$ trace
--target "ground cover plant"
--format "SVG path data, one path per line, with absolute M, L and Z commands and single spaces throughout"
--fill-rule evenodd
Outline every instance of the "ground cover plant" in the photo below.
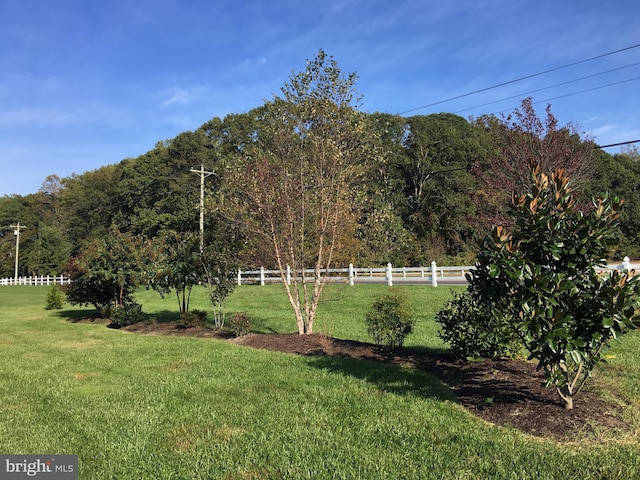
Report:
M 80 459 L 80 479 L 200 478 L 256 479 L 273 478 L 453 478 L 594 478 L 625 479 L 639 476 L 636 410 L 640 383 L 640 338 L 633 333 L 614 346 L 607 370 L 600 375 L 602 383 L 613 386 L 610 400 L 628 404 L 621 414 L 632 430 L 586 433 L 577 428 L 571 439 L 534 438 L 515 429 L 489 424 L 460 405 L 452 391 L 438 378 L 418 368 L 354 358 L 323 355 L 294 355 L 250 348 L 223 339 L 134 334 L 130 329 L 107 329 L 105 324 L 79 320 L 93 312 L 76 306 L 62 311 L 45 311 L 46 287 L 1 287 L 0 292 L 0 360 L 2 364 L 0 450 L 6 453 L 76 453 Z M 382 286 L 338 286 L 329 290 L 319 311 L 318 328 L 333 331 L 336 344 L 352 342 L 363 347 L 368 339 L 363 317 Z M 291 309 L 278 286 L 237 288 L 228 300 L 228 311 L 244 311 L 254 321 L 254 331 L 278 337 L 320 339 L 323 335 L 301 336 L 291 331 L 292 319 L 277 320 Z M 444 354 L 442 341 L 437 337 L 433 316 L 452 295 L 444 288 L 407 287 L 411 300 L 421 313 L 406 343 L 407 350 Z M 145 312 L 160 320 L 180 318 L 174 301 L 161 299 L 154 291 L 135 293 Z M 206 288 L 194 291 L 193 308 L 206 308 L 210 305 Z M 263 338 L 267 335 L 253 333 L 241 339 Z M 496 383 L 504 372 L 496 372 Z

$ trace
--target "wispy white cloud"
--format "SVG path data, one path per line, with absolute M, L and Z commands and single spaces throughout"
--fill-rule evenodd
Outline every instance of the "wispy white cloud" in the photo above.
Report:
M 191 104 L 200 98 L 201 98 L 203 91 L 203 87 L 192 87 L 190 88 L 174 87 L 160 95 L 167 98 L 161 103 L 160 108 L 164 109 L 171 106 L 186 106 Z
M 267 58 L 263 57 L 251 57 L 253 58 L 248 58 L 243 61 L 239 64 L 239 68 L 243 69 L 260 67 L 267 64 Z
M 600 125 L 591 129 L 591 134 L 597 143 L 602 145 L 606 145 L 615 143 L 631 141 L 640 139 L 640 129 L 634 128 L 628 128 L 628 125 L 617 123 L 609 123 Z

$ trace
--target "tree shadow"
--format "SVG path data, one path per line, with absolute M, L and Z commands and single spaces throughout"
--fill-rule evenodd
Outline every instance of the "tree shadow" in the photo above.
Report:
M 308 357 L 307 363 L 312 367 L 331 372 L 349 376 L 372 384 L 382 393 L 391 393 L 404 396 L 417 396 L 425 398 L 433 398 L 443 401 L 457 402 L 456 397 L 449 387 L 434 375 L 412 368 L 381 362 L 377 360 L 335 356 L 319 356 L 313 355 Z
M 54 313 L 54 315 L 71 323 L 109 323 L 109 319 L 101 317 L 99 313 L 93 308 L 87 309 L 59 310 Z M 180 319 L 180 313 L 170 310 L 166 310 L 156 311 L 152 313 L 148 313 L 143 311 L 148 317 L 148 321 L 160 323 L 177 323 Z
M 69 322 L 73 323 L 77 323 L 81 321 L 92 319 L 98 319 L 99 316 L 96 310 L 92 308 L 88 309 L 84 309 L 80 310 L 76 309 L 72 310 L 58 310 L 54 312 L 54 315 Z
M 180 313 L 172 310 L 161 310 L 159 311 L 155 311 L 152 313 L 147 313 L 150 321 L 154 321 L 158 323 L 177 323 L 180 319 Z
M 273 327 L 273 319 L 252 315 L 248 317 L 250 318 L 251 324 L 250 333 L 261 334 L 280 334 L 284 332 L 278 330 Z

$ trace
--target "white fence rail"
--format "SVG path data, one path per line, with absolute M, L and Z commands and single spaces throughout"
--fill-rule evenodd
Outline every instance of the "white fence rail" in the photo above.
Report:
M 465 274 L 475 269 L 475 266 L 437 266 L 436 262 L 432 262 L 430 267 L 393 267 L 390 263 L 385 267 L 355 267 L 351 265 L 347 268 L 323 269 L 322 273 L 330 282 L 344 282 L 353 285 L 357 283 L 385 283 L 390 286 L 396 283 L 413 283 L 430 284 L 435 287 L 440 283 L 452 285 L 458 284 L 463 285 L 467 283 Z M 279 270 L 267 270 L 261 267 L 259 270 L 237 271 L 237 285 L 256 284 L 281 283 L 283 279 Z M 615 270 L 635 270 L 640 272 L 640 263 L 632 263 L 626 256 L 621 264 L 608 264 L 603 268 L 598 269 L 600 273 L 606 273 Z M 314 269 L 306 269 L 303 275 L 311 281 L 314 275 Z M 293 274 L 288 266 L 285 275 L 285 280 L 290 284 Z
M 62 285 L 71 283 L 71 280 L 67 277 L 60 275 L 51 276 L 47 275 L 47 276 L 27 276 L 15 278 L 0 278 L 0 285 L 29 285 L 34 286 L 51 285 L 55 284 Z
M 331 282 L 343 282 L 352 285 L 356 283 L 385 283 L 390 286 L 394 284 L 410 283 L 429 284 L 437 287 L 439 283 L 450 284 L 466 284 L 465 274 L 476 268 L 472 266 L 437 266 L 435 260 L 430 267 L 393 267 L 390 263 L 385 267 L 355 267 L 351 264 L 348 268 L 322 269 L 322 274 Z M 283 281 L 279 270 L 267 270 L 261 267 L 259 270 L 237 271 L 237 285 L 279 283 Z M 71 283 L 70 279 L 62 275 L 48 276 L 33 276 L 13 278 L 0 278 L 0 285 L 62 285 Z M 600 273 L 606 273 L 613 270 L 635 270 L 640 273 L 640 263 L 631 263 L 627 256 L 620 264 L 609 264 L 605 267 L 599 269 Z M 294 274 L 288 267 L 285 273 L 285 280 L 290 283 Z M 314 269 L 308 269 L 304 271 L 305 277 L 312 281 L 314 274 Z
M 439 281 L 445 281 L 449 283 L 465 283 L 465 274 L 474 268 L 473 266 L 458 266 L 438 267 L 434 261 L 430 267 L 393 267 L 390 263 L 385 267 L 355 267 L 351 265 L 347 268 L 323 269 L 322 273 L 329 282 L 343 282 L 352 285 L 356 283 L 386 283 L 391 286 L 395 283 L 423 283 L 437 286 Z M 279 270 L 267 270 L 261 267 L 259 270 L 237 271 L 237 285 L 256 284 L 280 283 L 284 280 Z M 296 274 L 287 267 L 284 277 L 289 284 L 292 278 Z M 305 278 L 312 280 L 314 275 L 314 269 L 308 269 L 304 271 Z M 297 272 L 298 278 L 301 272 Z

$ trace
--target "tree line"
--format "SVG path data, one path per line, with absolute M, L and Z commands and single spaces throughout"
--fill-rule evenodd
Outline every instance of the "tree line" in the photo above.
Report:
M 304 71 L 283 87 L 283 94 L 250 111 L 209 120 L 199 128 L 157 143 L 150 152 L 71 177 L 48 176 L 35 194 L 2 196 L 0 205 L 0 276 L 13 276 L 15 260 L 15 235 L 10 226 L 18 222 L 25 227 L 20 234 L 20 275 L 60 273 L 87 242 L 107 236 L 112 229 L 152 239 L 170 232 L 199 234 L 200 178 L 189 170 L 202 167 L 212 173 L 205 181 L 204 240 L 206 244 L 232 243 L 239 264 L 245 267 L 278 267 L 272 243 L 263 241 L 272 228 L 287 226 L 281 215 L 303 215 L 293 200 L 306 198 L 318 212 L 327 204 L 343 207 L 340 214 L 349 216 L 331 238 L 335 248 L 320 263 L 373 265 L 395 264 L 413 265 L 474 263 L 479 241 L 494 224 L 509 222 L 507 210 L 511 193 L 528 185 L 528 162 L 535 157 L 545 173 L 562 166 L 576 183 L 579 202 L 588 210 L 590 199 L 605 191 L 626 201 L 612 255 L 636 257 L 640 254 L 640 165 L 637 147 L 612 155 L 605 152 L 573 125 L 559 126 L 549 107 L 540 117 L 528 98 L 510 115 L 466 119 L 450 113 L 403 117 L 386 113 L 362 113 L 353 85 L 355 76 L 339 79 L 337 65 L 330 65 L 323 80 Z M 272 225 L 262 223 L 268 210 L 272 213 Z M 325 105 L 309 101 L 324 94 Z M 309 196 L 312 187 L 328 195 Z M 328 67 L 325 55 L 317 68 Z M 274 204 L 269 207 L 267 195 L 273 195 Z M 308 220 L 330 222 L 329 217 Z M 302 165 L 301 156 L 313 160 Z M 301 175 L 306 183 L 301 190 Z M 312 211 L 306 203 L 306 215 Z

